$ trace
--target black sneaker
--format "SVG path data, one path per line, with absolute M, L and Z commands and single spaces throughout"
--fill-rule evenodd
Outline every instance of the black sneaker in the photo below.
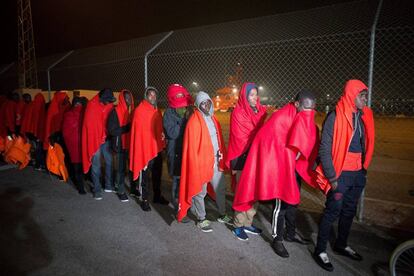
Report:
M 142 201 L 140 205 L 143 211 L 147 212 L 151 211 L 151 208 L 148 201 L 147 200 L 143 200 L 145 201 Z
M 314 259 L 319 266 L 325 270 L 329 271 L 330 272 L 334 270 L 334 268 L 330 261 L 328 256 L 326 252 L 322 252 L 318 254 L 314 253 L 313 256 Z
M 86 193 L 87 192 L 83 189 L 79 189 L 81 190 L 78 190 L 78 193 L 82 195 L 85 195 Z
M 274 239 L 272 243 L 272 247 L 275 253 L 278 255 L 283 258 L 287 258 L 289 257 L 289 253 L 288 252 L 284 246 L 282 241 L 276 240 Z
M 121 202 L 128 202 L 129 201 L 128 196 L 124 193 L 122 194 L 118 194 L 118 196 Z
M 294 242 L 299 244 L 306 245 L 310 244 L 312 242 L 308 239 L 303 238 L 299 235 L 297 234 L 296 233 L 294 237 L 292 237 L 286 236 L 284 240 L 288 242 Z
M 362 261 L 362 256 L 352 249 L 352 248 L 348 246 L 344 248 L 342 248 L 334 247 L 333 250 L 336 254 L 342 255 L 350 258 L 357 261 Z
M 154 203 L 156 203 L 164 205 L 168 205 L 169 203 L 170 202 L 163 197 L 164 196 L 160 196 L 158 197 L 154 197 L 153 202 Z

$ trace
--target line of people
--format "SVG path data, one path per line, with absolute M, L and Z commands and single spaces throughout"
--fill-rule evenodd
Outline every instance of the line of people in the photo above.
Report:
M 36 168 L 44 168 L 44 150 L 56 144 L 61 145 L 66 153 L 66 162 L 70 163 L 74 182 L 80 194 L 85 194 L 84 174 L 90 173 L 93 184 L 93 193 L 96 200 L 102 200 L 102 179 L 104 183 L 104 192 L 116 192 L 122 202 L 128 201 L 125 184 L 126 178 L 130 178 L 130 196 L 141 197 L 140 206 L 145 211 L 150 211 L 149 190 L 152 182 L 153 202 L 168 205 L 169 201 L 161 194 L 162 152 L 166 148 L 168 172 L 172 180 L 171 200 L 178 222 L 189 222 L 188 210 L 196 217 L 196 225 L 202 232 L 212 232 L 211 221 L 206 219 L 205 198 L 207 194 L 215 201 L 219 215 L 218 222 L 234 226 L 232 232 L 240 241 L 247 241 L 250 235 L 259 235 L 263 231 L 253 224 L 259 202 L 273 200 L 272 231 L 273 240 L 271 245 L 276 254 L 285 258 L 290 256 L 282 242 L 311 243 L 296 232 L 296 210 L 300 202 L 301 182 L 324 192 L 327 198 L 319 229 L 317 242 L 313 256 L 316 262 L 325 270 L 332 271 L 333 267 L 326 252 L 331 226 L 339 217 L 338 236 L 333 251 L 359 261 L 363 258 L 347 242 L 358 201 L 366 181 L 366 171 L 372 158 L 374 145 L 374 124 L 372 111 L 367 107 L 367 87 L 360 80 L 349 80 L 335 110 L 328 114 L 323 125 L 321 139 L 315 121 L 316 98 L 311 91 L 300 91 L 294 100 L 269 116 L 260 101 L 257 86 L 253 83 L 244 83 L 239 93 L 239 98 L 230 118 L 229 144 L 226 148 L 220 123 L 215 117 L 212 101 L 207 93 L 199 91 L 194 102 L 186 88 L 179 84 L 169 85 L 167 92 L 168 107 L 163 115 L 157 106 L 158 90 L 152 86 L 145 89 L 144 98 L 136 109 L 131 91 L 125 90 L 120 91 L 118 104 L 114 106 L 115 98 L 111 89 L 103 89 L 89 102 L 84 98 L 75 97 L 70 107 L 66 93 L 57 91 L 46 112 L 43 96 L 37 94 L 27 111 L 30 128 L 24 127 L 26 118 L 21 122 L 16 110 L 22 110 L 14 96 L 0 104 L 7 111 L 0 113 L 0 119 L 6 122 L 0 130 L 0 135 L 25 135 L 36 147 Z M 226 208 L 226 186 L 224 174 L 230 171 L 234 196 L 233 204 L 234 214 L 233 219 Z M 117 173 L 115 178 L 113 172 L 114 162 Z M 15 120 L 9 115 L 15 110 Z M 106 172 L 102 178 L 102 168 Z

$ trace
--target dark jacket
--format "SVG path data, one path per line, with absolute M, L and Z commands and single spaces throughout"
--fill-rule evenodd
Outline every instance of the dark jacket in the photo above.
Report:
M 110 141 L 112 151 L 117 153 L 122 151 L 122 142 L 121 138 L 122 134 L 126 133 L 130 131 L 130 124 L 128 124 L 122 127 L 120 125 L 117 113 L 114 107 L 110 113 L 107 120 L 107 131 L 108 135 L 107 139 L 111 140 Z
M 327 116 L 323 124 L 322 135 L 321 142 L 319 150 L 319 159 L 322 165 L 323 171 L 325 176 L 331 183 L 336 181 L 339 176 L 336 176 L 335 167 L 334 169 L 332 154 L 332 145 L 333 139 L 334 127 L 336 116 L 336 112 L 332 110 Z M 356 135 L 353 136 L 352 141 L 343 141 L 343 143 L 347 143 L 350 145 L 348 151 L 353 152 L 362 152 L 362 163 L 364 163 L 365 155 L 365 131 L 363 122 L 361 118 L 363 112 L 358 111 L 358 127 L 355 132 L 355 118 L 356 114 L 353 113 L 354 130 Z
M 183 145 L 183 137 L 187 119 L 180 117 L 175 110 L 171 108 L 167 108 L 164 114 L 163 119 L 163 123 L 164 131 L 166 136 L 167 144 L 167 155 L 168 171 L 171 176 L 180 176 L 181 174 L 182 149 Z

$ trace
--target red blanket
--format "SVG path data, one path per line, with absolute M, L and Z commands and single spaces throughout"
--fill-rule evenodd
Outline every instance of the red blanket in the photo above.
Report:
M 254 113 L 248 102 L 246 87 L 256 85 L 253 83 L 244 83 L 240 91 L 238 101 L 231 115 L 230 122 L 229 144 L 228 153 L 226 160 L 226 166 L 230 169 L 230 161 L 242 155 L 250 146 L 257 132 L 263 124 L 266 117 L 266 108 L 260 104 L 259 97 L 257 100 L 257 106 L 258 112 Z
M 183 141 L 183 151 L 181 173 L 179 195 L 179 209 L 177 217 L 177 221 L 181 221 L 187 214 L 187 212 L 191 205 L 193 197 L 202 191 L 202 185 L 209 182 L 213 178 L 215 159 L 215 155 L 208 128 L 200 111 L 196 110 L 190 118 L 185 129 Z M 220 151 L 224 157 L 220 160 L 219 169 L 224 171 L 225 167 L 224 161 L 226 154 L 221 128 L 219 123 L 213 115 L 213 120 L 215 124 L 218 135 L 218 139 Z
M 43 148 L 47 151 L 49 144 L 49 136 L 56 132 L 61 131 L 63 116 L 64 113 L 70 108 L 70 104 L 68 102 L 69 98 L 65 92 L 61 92 L 59 91 L 55 93 L 53 98 L 48 108 L 46 116 L 45 130 L 45 134 L 43 144 Z
M 144 99 L 135 110 L 132 121 L 131 130 L 130 159 L 130 169 L 133 173 L 133 179 L 136 180 L 139 176 L 140 172 L 144 167 L 164 149 L 165 145 L 165 140 L 163 131 L 162 118 L 161 112 Z
M 99 148 L 105 141 L 106 137 L 106 124 L 109 114 L 113 107 L 113 103 L 105 105 L 99 101 L 99 95 L 96 95 L 92 100 L 88 102 L 85 112 L 83 121 L 82 130 L 82 160 L 84 173 L 87 173 L 90 169 L 92 158 Z
M 21 130 L 22 133 L 30 133 L 32 134 L 41 141 L 44 141 L 45 127 L 45 116 L 46 112 L 45 107 L 45 101 L 44 97 L 41 93 L 37 93 L 34 99 L 27 107 L 23 118 Z
M 336 107 L 336 117 L 334 127 L 332 150 L 332 154 L 333 162 L 337 177 L 340 176 L 352 137 L 353 133 L 353 121 L 352 123 L 353 114 L 356 110 L 355 99 L 360 92 L 368 89 L 364 83 L 358 80 L 350 80 L 345 85 L 343 94 Z M 365 160 L 363 166 L 366 170 L 367 169 L 372 159 L 374 148 L 375 133 L 373 113 L 371 109 L 366 106 L 363 110 L 362 120 L 364 124 L 365 134 Z M 317 181 L 320 189 L 326 193 L 330 190 L 331 186 L 325 177 L 321 166 L 320 164 L 316 170 L 317 176 Z
M 300 167 L 310 168 L 313 160 L 308 159 L 312 152 L 316 152 L 316 132 L 316 126 L 314 122 L 314 111 L 305 111 L 298 113 L 293 103 L 287 105 L 272 115 L 259 131 L 254 139 L 243 171 L 236 189 L 233 207 L 236 211 L 248 211 L 257 200 L 269 200 L 277 198 L 282 200 L 290 204 L 298 204 L 300 201 L 300 195 L 295 175 L 296 163 L 296 158 L 299 151 L 305 164 L 298 167 L 305 179 L 312 179 L 312 176 L 307 175 L 311 171 L 307 169 L 300 169 Z
M 127 90 L 121 90 L 119 97 L 119 102 L 117 106 L 115 108 L 119 122 L 121 128 L 122 127 L 128 124 L 131 120 L 131 115 L 133 111 L 134 107 L 134 103 L 132 93 Z M 130 143 L 130 132 L 122 134 L 121 138 L 122 142 L 122 149 L 129 149 Z M 126 103 L 124 94 L 129 92 L 131 100 L 131 106 L 129 110 L 128 107 Z
M 63 137 L 65 142 L 65 145 L 69 153 L 70 159 L 72 163 L 82 163 L 82 157 L 81 153 L 82 149 L 81 136 L 84 108 L 82 105 L 79 105 L 74 107 L 70 110 L 64 114 L 62 130 Z

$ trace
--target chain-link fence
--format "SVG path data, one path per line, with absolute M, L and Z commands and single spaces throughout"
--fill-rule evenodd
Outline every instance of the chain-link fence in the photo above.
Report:
M 166 107 L 166 89 L 170 83 L 181 83 L 194 93 L 200 90 L 207 91 L 214 99 L 221 88 L 237 89 L 244 81 L 255 81 L 260 87 L 260 95 L 263 103 L 279 107 L 287 103 L 302 89 L 309 89 L 317 94 L 319 114 L 316 119 L 320 126 L 326 112 L 333 109 L 347 79 L 356 78 L 368 83 L 371 30 L 378 5 L 378 1 L 358 1 L 308 10 L 176 31 L 148 56 L 148 84 L 158 88 L 161 94 L 159 102 L 162 107 Z M 386 225 L 414 226 L 413 212 L 414 198 L 407 192 L 414 187 L 414 146 L 412 142 L 414 134 L 414 81 L 412 74 L 414 67 L 414 15 L 409 0 L 384 0 L 381 10 L 376 31 L 372 95 L 372 106 L 375 112 L 377 140 L 374 159 L 368 177 L 365 218 Z M 98 90 L 104 87 L 111 87 L 116 90 L 124 88 L 130 89 L 138 100 L 142 98 L 144 87 L 144 58 L 146 53 L 168 33 L 162 33 L 153 36 L 86 49 L 76 50 L 50 70 L 52 90 L 65 89 L 83 89 Z M 39 84 L 42 89 L 47 90 L 47 69 L 66 53 L 38 59 Z M 321 211 L 324 201 L 321 194 L 304 187 L 303 208 Z M 5 85 L 13 81 L 12 68 L 0 76 L 0 81 L 6 89 L 12 85 Z M 230 113 L 218 113 L 227 137 Z

